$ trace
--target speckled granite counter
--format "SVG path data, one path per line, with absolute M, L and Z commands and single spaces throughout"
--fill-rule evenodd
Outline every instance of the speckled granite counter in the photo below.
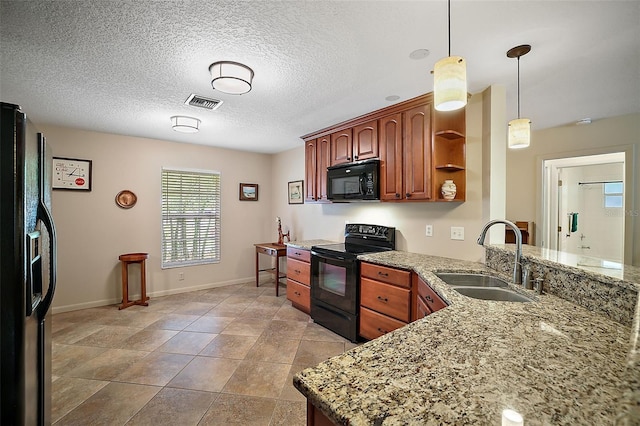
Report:
M 337 242 L 321 239 L 316 239 L 312 240 L 293 241 L 285 243 L 288 246 L 294 247 L 307 250 L 310 250 L 312 246 L 318 245 L 329 244 L 334 244 Z
M 620 424 L 632 424 L 636 420 L 629 415 L 637 406 L 632 396 L 635 376 L 629 381 L 629 368 L 638 367 L 637 359 L 629 355 L 637 327 L 631 328 L 553 295 L 533 295 L 537 303 L 509 303 L 478 300 L 459 295 L 434 275 L 435 271 L 491 271 L 484 264 L 402 252 L 388 252 L 359 256 L 361 260 L 414 271 L 430 284 L 450 306 L 411 324 L 297 374 L 293 384 L 334 423 L 355 425 L 500 424 L 502 409 L 512 408 L 524 415 L 526 425 L 549 424 L 613 424 L 617 416 L 626 417 Z M 517 288 L 531 296 L 532 292 Z

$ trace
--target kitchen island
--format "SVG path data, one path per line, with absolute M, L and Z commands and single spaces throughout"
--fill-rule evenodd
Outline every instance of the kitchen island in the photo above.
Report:
M 522 414 L 527 424 L 613 424 L 618 416 L 621 424 L 638 424 L 633 412 L 637 409 L 637 355 L 638 315 L 631 325 L 621 323 L 556 296 L 517 289 L 535 299 L 535 303 L 512 303 L 477 300 L 460 295 L 437 277 L 434 272 L 476 271 L 497 274 L 494 270 L 480 263 L 396 251 L 359 256 L 359 260 L 414 271 L 450 305 L 446 308 L 295 375 L 294 385 L 316 409 L 336 424 L 364 425 L 457 424 L 500 424 L 503 409 L 510 408 Z

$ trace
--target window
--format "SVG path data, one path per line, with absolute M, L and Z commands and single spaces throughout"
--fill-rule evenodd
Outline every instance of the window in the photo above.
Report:
M 609 182 L 604 184 L 604 207 L 609 208 L 623 208 L 623 182 Z
M 220 262 L 220 172 L 175 170 L 162 169 L 162 268 Z

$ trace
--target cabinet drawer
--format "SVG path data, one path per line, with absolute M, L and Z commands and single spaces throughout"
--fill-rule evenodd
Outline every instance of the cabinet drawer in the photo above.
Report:
M 287 247 L 287 257 L 290 259 L 297 259 L 306 262 L 310 263 L 310 252 L 311 251 L 293 247 Z
M 432 313 L 431 311 L 426 304 L 423 298 L 421 297 L 417 297 L 416 300 L 416 320 L 420 319 Z
M 310 285 L 310 264 L 305 262 L 290 258 L 287 258 L 287 278 L 292 279 L 299 282 L 303 284 Z
M 408 322 L 410 319 L 410 290 L 376 281 L 366 278 L 361 278 L 361 305 L 402 321 Z
M 407 288 L 411 288 L 411 272 L 402 270 L 362 262 L 361 265 L 361 276 L 383 282 Z
M 310 288 L 297 282 L 287 278 L 287 299 L 291 301 L 293 305 L 300 309 L 304 312 L 308 314 L 310 313 Z
M 360 319 L 359 334 L 364 338 L 371 340 L 381 336 L 389 332 L 406 325 L 406 323 L 368 309 L 364 307 L 360 307 Z
M 432 313 L 436 311 L 446 307 L 447 305 L 434 291 L 428 284 L 421 279 L 418 279 L 417 287 L 419 298 L 422 298 Z

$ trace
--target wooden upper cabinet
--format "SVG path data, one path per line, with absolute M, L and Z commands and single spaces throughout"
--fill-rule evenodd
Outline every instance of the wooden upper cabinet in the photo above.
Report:
M 353 128 L 353 142 L 352 147 L 353 161 L 359 161 L 378 157 L 378 124 L 376 119 L 367 123 L 357 126 Z
M 327 170 L 330 160 L 330 138 L 327 136 L 305 142 L 305 202 L 327 202 Z
M 317 153 L 317 139 L 316 139 L 305 142 L 305 180 L 304 189 L 306 202 L 312 202 L 316 201 L 317 195 Z
M 431 103 L 426 105 L 415 107 L 403 113 L 404 139 L 404 183 L 405 197 L 410 200 L 430 200 L 431 194 Z
M 398 113 L 379 119 L 379 142 L 380 164 L 380 196 L 381 200 L 399 200 L 404 198 L 403 191 L 403 174 L 402 165 L 403 161 L 402 138 L 402 114 Z
M 331 166 L 352 162 L 352 129 L 351 128 L 331 134 L 331 141 Z

